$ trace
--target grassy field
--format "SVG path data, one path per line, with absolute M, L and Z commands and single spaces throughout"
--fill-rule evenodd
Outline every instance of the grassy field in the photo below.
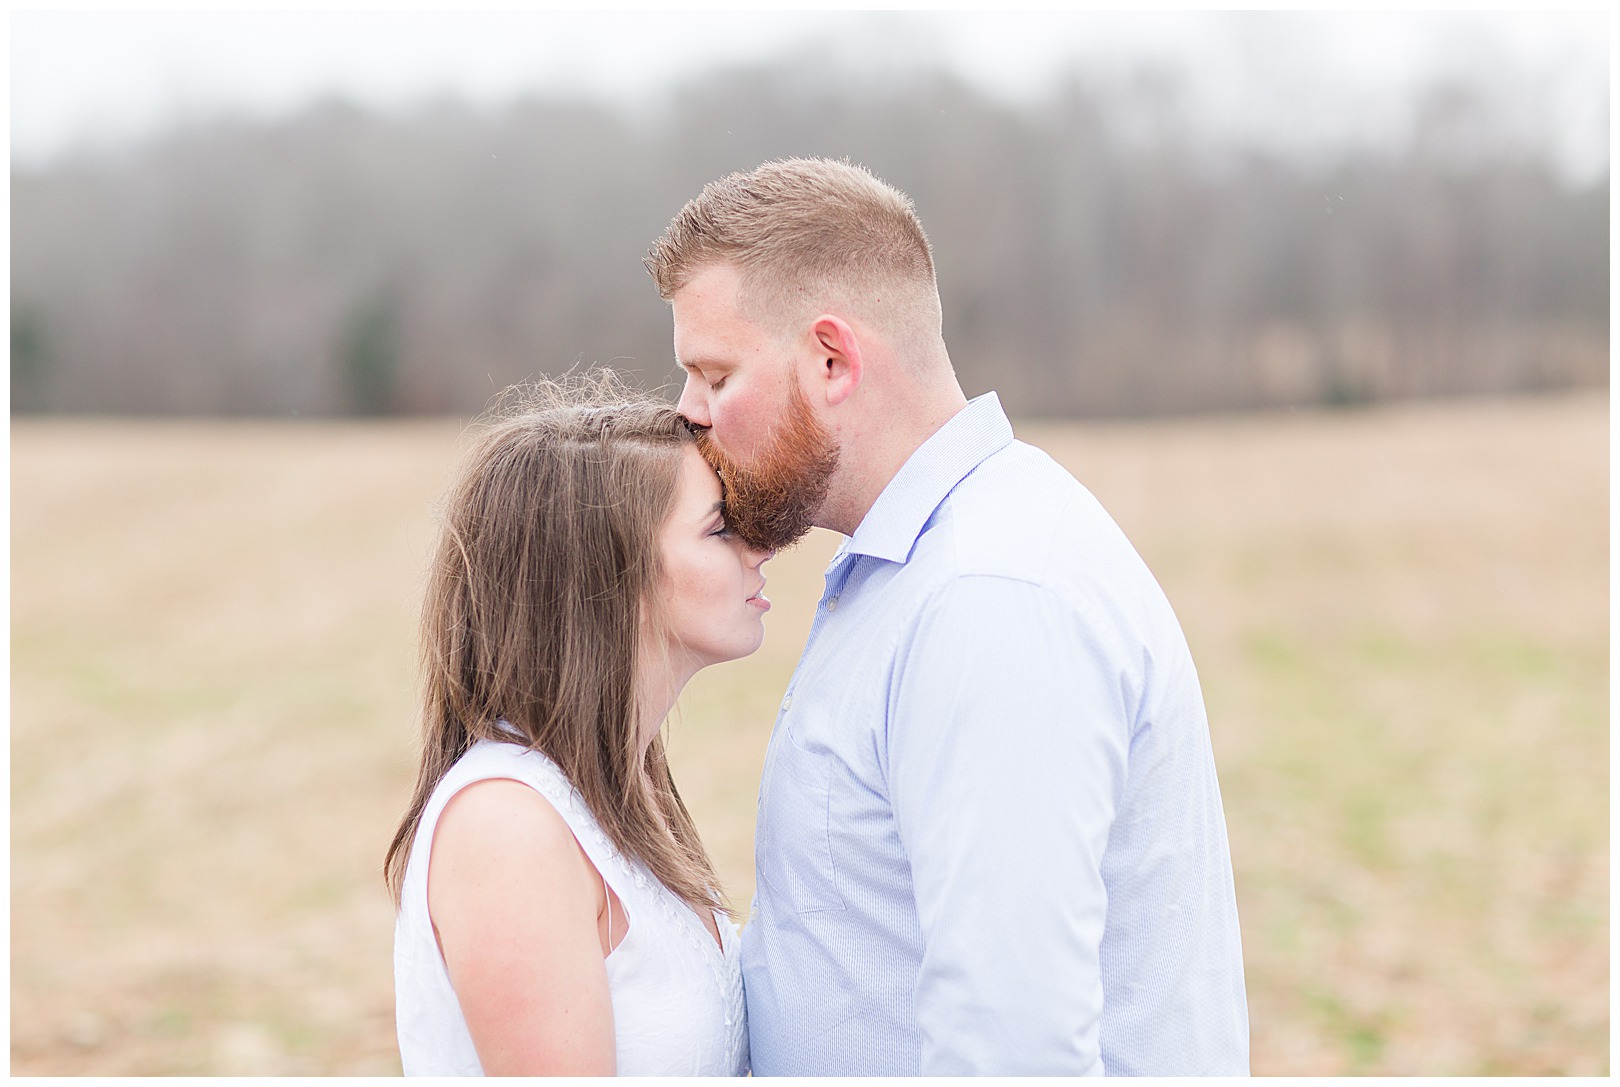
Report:
M 1203 681 L 1231 835 L 1247 967 L 1256 1074 L 1606 1074 L 1609 1068 L 1609 507 L 1607 394 L 1394 407 L 1342 413 L 1017 428 L 1069 466 L 1113 512 L 1160 579 L 1185 626 Z M 11 1041 L 13 1074 L 385 1074 L 399 1071 L 392 1026 L 391 913 L 378 868 L 413 775 L 413 613 L 433 526 L 431 510 L 457 448 L 457 423 L 236 423 L 19 420 L 12 423 Z M 773 709 L 801 646 L 832 539 L 820 534 L 767 567 L 775 606 L 762 652 L 698 677 L 670 729 L 677 775 L 736 903 L 750 897 L 753 801 Z

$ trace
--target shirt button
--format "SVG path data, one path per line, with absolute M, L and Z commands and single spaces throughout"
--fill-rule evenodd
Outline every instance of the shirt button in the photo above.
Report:
M 837 610 L 838 601 L 838 597 L 834 596 L 828 600 L 825 606 L 828 612 L 833 612 Z
M 792 703 L 793 697 L 791 692 L 784 697 L 781 707 L 782 712 L 788 711 Z

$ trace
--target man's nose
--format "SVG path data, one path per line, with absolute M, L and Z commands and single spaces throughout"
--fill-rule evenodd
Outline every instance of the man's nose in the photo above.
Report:
M 765 550 L 745 545 L 746 562 L 750 568 L 758 569 L 766 562 L 775 557 L 776 549 Z
M 697 382 L 689 375 L 685 379 L 676 409 L 693 424 L 702 427 L 709 427 L 711 423 L 705 398 Z

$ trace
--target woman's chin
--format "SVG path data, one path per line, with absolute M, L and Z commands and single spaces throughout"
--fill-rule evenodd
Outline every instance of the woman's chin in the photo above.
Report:
M 731 659 L 741 659 L 751 655 L 760 649 L 764 640 L 764 626 L 761 622 L 756 636 Z

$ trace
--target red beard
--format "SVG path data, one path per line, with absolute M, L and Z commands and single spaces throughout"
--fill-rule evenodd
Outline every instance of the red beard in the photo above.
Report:
M 769 551 L 782 550 L 801 539 L 813 525 L 813 520 L 826 498 L 840 457 L 834 438 L 817 422 L 797 384 L 790 384 L 787 405 L 767 443 L 747 467 L 719 449 L 710 436 L 709 428 L 697 429 L 697 448 L 719 476 L 723 485 L 726 522 L 731 530 L 752 548 Z

